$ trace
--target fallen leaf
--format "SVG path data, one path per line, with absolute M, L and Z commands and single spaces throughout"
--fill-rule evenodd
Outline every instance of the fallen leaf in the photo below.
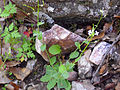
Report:
M 9 61 L 5 63 L 7 67 L 13 67 L 21 63 L 18 61 Z
M 110 89 L 114 90 L 115 84 L 116 83 L 109 83 L 105 86 L 105 90 L 112 90 Z
M 17 8 L 17 10 L 16 17 L 14 17 L 18 20 L 24 20 L 27 16 L 27 14 L 22 11 L 21 10 Z
M 1 58 L 0 59 L 0 70 L 4 70 L 4 65 L 2 64 L 4 64 Z
M 120 82 L 118 82 L 116 88 L 115 86 L 115 90 L 120 90 Z
M 22 82 L 25 78 L 26 77 L 30 74 L 31 70 L 27 68 L 23 68 L 17 67 L 19 68 L 15 67 L 12 67 L 14 68 L 9 68 L 9 71 L 13 73 L 16 77 L 18 79 L 22 80 Z
M 116 15 L 114 15 L 115 18 L 119 18 L 120 20 L 120 16 Z
M 103 27 L 103 31 L 106 33 L 114 31 L 113 30 L 113 25 L 112 27 L 113 23 L 114 22 L 110 23 L 105 23 Z
M 100 75 L 104 73 L 106 69 L 106 64 L 102 66 L 99 72 Z
M 14 88 L 14 90 L 19 90 L 19 86 L 13 82 L 10 82 L 10 83 Z
M 95 36 L 92 38 L 92 41 L 97 39 L 101 39 L 105 36 L 105 32 L 104 31 L 102 32 L 97 36 Z M 87 39 L 90 40 L 91 40 L 91 39 Z

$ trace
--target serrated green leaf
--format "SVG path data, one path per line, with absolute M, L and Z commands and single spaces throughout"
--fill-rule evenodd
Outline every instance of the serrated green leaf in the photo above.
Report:
M 10 38 L 10 34 L 8 34 L 8 35 L 4 37 L 5 43 L 7 43 L 8 42 Z
M 53 79 L 49 81 L 47 85 L 48 90 L 51 90 L 56 84 L 56 79 Z
M 51 80 L 51 76 L 49 75 L 45 75 L 41 77 L 40 80 L 40 81 L 45 82 L 49 82 L 47 81 Z
M 12 31 L 14 26 L 14 24 L 12 22 L 9 26 L 9 31 Z
M 52 56 L 54 57 L 50 58 L 50 65 L 53 65 L 56 61 L 56 56 Z
M 60 54 L 61 52 L 61 47 L 58 45 L 52 45 L 49 49 L 49 53 L 51 53 L 53 55 Z
M 69 57 L 71 59 L 73 59 L 79 56 L 79 52 L 77 51 L 75 51 L 71 53 Z
M 80 49 L 80 45 L 81 46 L 79 42 L 75 42 L 76 47 L 79 49 Z
M 39 40 L 42 40 L 42 32 L 39 32 L 38 35 L 37 35 Z
M 74 63 L 70 63 L 68 60 L 65 65 L 66 66 L 66 70 L 69 72 L 72 72 L 73 70 L 73 68 L 75 64 Z
M 17 30 L 12 32 L 11 31 L 12 38 L 20 38 L 21 36 Z
M 36 57 L 35 56 L 32 51 L 31 51 L 27 52 L 28 59 L 29 58 L 31 57 L 32 58 Z
M 3 11 L 0 16 L 3 17 L 7 17 L 11 14 L 16 13 L 16 11 L 15 4 L 14 6 L 11 2 L 7 5 L 3 7 L 5 8 Z
M 43 22 L 39 22 L 38 21 L 37 26 L 43 25 L 45 23 Z
M 71 87 L 70 83 L 67 79 L 66 81 L 67 87 L 64 89 L 69 90 L 71 89 Z
M 15 56 L 18 58 L 22 56 L 24 54 L 20 52 Z
M 4 33 L 0 36 L 2 37 L 6 36 L 8 33 Z
M 41 47 L 41 51 L 45 51 L 46 47 L 46 44 L 42 44 L 44 45 L 41 45 L 40 49 Z

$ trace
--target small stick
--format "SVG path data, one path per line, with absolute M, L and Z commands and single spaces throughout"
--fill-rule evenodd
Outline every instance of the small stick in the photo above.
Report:
M 114 42 L 113 42 L 111 46 L 104 55 L 101 61 L 99 66 L 98 67 L 96 71 L 93 75 L 92 79 L 91 80 L 92 83 L 95 77 L 102 65 L 105 59 L 105 58 L 112 48 L 115 44 L 115 43 L 119 41 L 120 37 L 120 33 L 116 38 Z

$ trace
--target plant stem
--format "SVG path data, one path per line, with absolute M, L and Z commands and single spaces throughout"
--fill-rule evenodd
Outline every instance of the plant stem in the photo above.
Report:
M 38 0 L 37 9 L 37 24 L 39 21 L 39 12 L 40 8 L 39 10 L 39 4 L 40 4 L 39 0 Z M 38 27 L 38 32 L 39 30 L 39 25 Z

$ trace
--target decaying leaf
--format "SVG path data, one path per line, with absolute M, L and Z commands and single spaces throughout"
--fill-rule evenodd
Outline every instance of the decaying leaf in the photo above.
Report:
M 105 32 L 104 31 L 102 32 L 97 36 L 95 36 L 92 38 L 92 41 L 97 39 L 101 39 L 105 36 Z M 87 39 L 90 40 L 91 40 L 91 39 Z
M 99 72 L 99 74 L 103 74 L 105 72 L 106 68 L 106 64 L 102 66 Z
M 21 63 L 18 61 L 9 61 L 5 63 L 7 67 L 13 67 Z
M 16 77 L 18 79 L 22 80 L 22 81 L 29 75 L 32 70 L 34 65 L 35 65 L 36 61 L 37 60 L 30 60 L 27 62 L 27 66 L 25 68 L 17 67 L 13 67 L 9 68 L 9 71 L 13 73 Z
M 115 18 L 119 18 L 120 20 L 120 16 L 116 15 L 114 15 Z
M 120 90 L 120 82 L 118 82 L 116 88 L 115 86 L 115 90 Z
M 105 23 L 103 27 L 103 31 L 106 33 L 114 31 L 113 30 L 113 22 L 111 23 Z
M 30 74 L 31 70 L 27 68 L 23 68 L 17 67 L 19 68 L 15 67 L 14 68 L 10 68 L 9 71 L 13 73 L 16 77 L 18 79 L 23 81 L 25 78 L 26 77 Z

